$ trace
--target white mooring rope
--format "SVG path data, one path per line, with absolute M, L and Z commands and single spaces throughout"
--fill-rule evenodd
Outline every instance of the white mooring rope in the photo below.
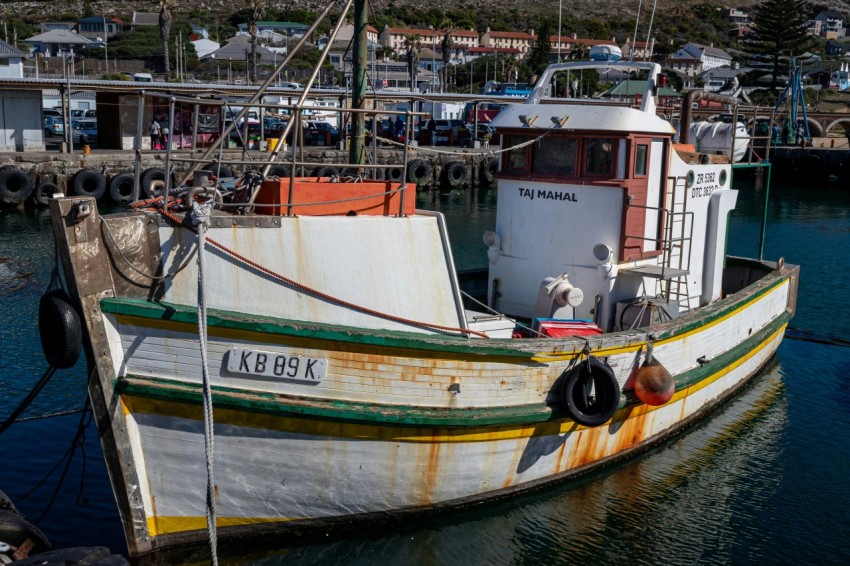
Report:
M 207 315 L 204 296 L 205 244 L 206 237 L 205 233 L 212 214 L 214 195 L 202 203 L 194 200 L 189 220 L 197 227 L 198 239 L 198 327 L 202 369 L 205 453 L 207 473 L 206 512 L 212 565 L 218 566 L 217 552 L 216 511 L 213 474 L 214 460 L 214 425 L 211 390 L 207 358 Z

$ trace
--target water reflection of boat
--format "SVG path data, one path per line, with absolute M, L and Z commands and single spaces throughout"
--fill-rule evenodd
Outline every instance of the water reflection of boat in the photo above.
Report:
M 795 308 L 798 267 L 725 256 L 727 218 L 736 201 L 729 160 L 673 144 L 673 128 L 655 114 L 654 93 L 661 69 L 653 63 L 610 62 L 555 64 L 544 73 L 527 104 L 507 107 L 493 122 L 504 143 L 496 227 L 487 234 L 490 304 L 504 314 L 470 311 L 462 300 L 442 216 L 412 209 L 412 187 L 390 183 L 347 183 L 338 179 L 256 178 L 221 198 L 221 185 L 195 186 L 177 201 L 151 201 L 154 208 L 100 216 L 92 199 L 73 197 L 51 201 L 51 211 L 73 306 L 79 304 L 98 376 L 90 390 L 132 554 L 205 541 L 216 524 L 220 540 L 333 527 L 500 498 L 575 476 L 639 451 L 697 421 L 740 387 L 772 357 Z M 546 98 L 561 74 L 601 65 L 641 72 L 648 78 L 641 108 Z M 216 480 L 205 489 L 199 480 L 214 469 Z

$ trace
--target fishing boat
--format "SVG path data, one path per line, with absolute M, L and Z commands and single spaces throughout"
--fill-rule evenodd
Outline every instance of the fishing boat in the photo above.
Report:
M 60 363 L 81 334 L 93 374 L 89 390 L 130 552 L 137 555 L 177 546 L 348 526 L 485 502 L 571 478 L 639 452 L 695 423 L 742 387 L 773 357 L 795 309 L 799 268 L 784 262 L 726 256 L 727 222 L 736 202 L 731 159 L 674 142 L 676 130 L 656 114 L 655 92 L 663 77 L 656 63 L 597 61 L 550 65 L 526 103 L 507 106 L 492 122 L 502 146 L 496 224 L 483 236 L 489 262 L 486 302 L 464 300 L 442 214 L 413 209 L 415 185 L 298 176 L 253 179 L 228 197 L 207 178 L 178 198 L 158 198 L 139 208 L 102 216 L 91 198 L 61 197 L 50 202 L 68 293 L 51 292 L 43 321 L 46 350 Z M 639 107 L 555 96 L 579 69 L 615 68 L 647 80 Z

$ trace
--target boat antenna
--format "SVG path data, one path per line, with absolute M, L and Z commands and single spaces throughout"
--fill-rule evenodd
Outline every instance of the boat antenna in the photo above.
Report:
M 641 10 L 642 4 L 642 0 L 639 0 L 638 12 L 637 13 L 634 32 L 633 39 L 629 56 L 629 60 L 634 60 L 635 47 L 637 32 Z
M 654 20 L 654 16 L 656 9 L 657 4 L 657 0 L 654 0 L 651 15 L 650 21 L 648 29 L 646 42 L 644 54 L 644 61 L 648 60 L 648 53 L 646 50 L 650 42 L 651 32 Z

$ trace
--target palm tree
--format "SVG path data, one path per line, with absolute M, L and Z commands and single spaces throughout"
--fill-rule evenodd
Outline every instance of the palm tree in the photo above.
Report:
M 421 37 L 417 34 L 407 35 L 404 42 L 410 78 L 411 90 L 415 89 L 416 85 L 416 77 L 418 72 L 419 52 L 421 48 Z
M 454 42 L 452 36 L 456 30 L 455 26 L 450 21 L 445 20 L 442 27 L 444 31 L 443 37 L 441 41 L 442 58 L 443 64 L 441 71 L 442 76 L 441 81 L 441 85 L 448 85 L 448 68 L 454 46 Z
M 170 57 L 169 48 L 172 19 L 170 8 L 175 4 L 176 0 L 157 0 L 159 7 L 159 25 L 163 48 L 163 59 L 166 81 L 170 81 L 171 75 Z
M 257 79 L 257 62 L 258 60 L 256 51 L 257 43 L 257 23 L 264 14 L 266 9 L 266 0 L 250 0 L 250 12 L 248 26 L 251 46 L 250 57 L 251 64 L 249 82 L 254 83 Z

